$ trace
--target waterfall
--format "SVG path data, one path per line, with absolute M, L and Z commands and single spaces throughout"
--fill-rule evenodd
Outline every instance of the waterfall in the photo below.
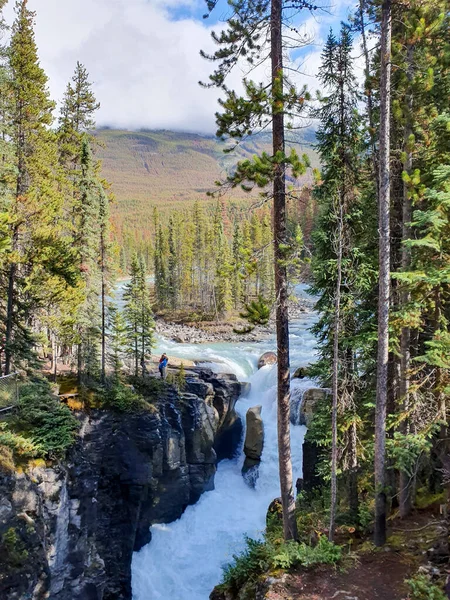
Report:
M 132 568 L 133 600 L 208 600 L 209 594 L 221 578 L 222 568 L 235 554 L 245 548 L 244 535 L 260 537 L 265 527 L 266 511 L 271 501 L 279 495 L 276 393 L 276 367 L 264 367 L 250 378 L 252 386 L 249 396 L 240 400 L 236 406 L 245 422 L 245 414 L 248 408 L 261 403 L 265 430 L 265 443 L 256 487 L 253 489 L 246 484 L 241 473 L 244 458 L 241 451 L 235 460 L 222 461 L 219 465 L 215 480 L 215 490 L 204 494 L 196 505 L 189 507 L 178 521 L 167 525 L 153 525 L 151 543 L 134 556 Z M 302 476 L 302 444 L 305 427 L 293 426 L 291 432 L 294 480 Z M 295 379 L 293 385 L 295 391 L 298 385 Z
M 265 528 L 266 512 L 271 501 L 280 495 L 279 484 L 277 438 L 276 366 L 267 367 L 255 372 L 258 359 L 264 352 L 277 350 L 274 337 L 257 343 L 177 344 L 159 337 L 156 352 L 165 351 L 168 355 L 201 360 L 217 371 L 234 372 L 240 381 L 251 381 L 251 392 L 237 402 L 236 408 L 245 423 L 246 412 L 251 406 L 261 405 L 265 432 L 265 442 L 257 481 L 254 489 L 246 484 L 241 472 L 244 459 L 242 447 L 234 460 L 225 460 L 219 463 L 215 479 L 215 489 L 204 494 L 194 506 L 189 506 L 179 520 L 170 524 L 152 525 L 152 542 L 134 554 L 132 569 L 133 600 L 208 600 L 212 590 L 221 580 L 223 567 L 232 560 L 233 555 L 245 549 L 245 535 L 260 538 Z M 316 343 L 309 329 L 316 319 L 315 313 L 308 313 L 290 323 L 290 355 L 293 368 L 306 365 L 315 359 Z M 298 425 L 300 403 L 305 389 L 315 386 L 312 381 L 296 379 L 292 381 L 292 409 L 294 421 L 291 431 L 291 440 L 294 483 L 302 474 L 302 447 L 305 427 Z M 303 294 L 305 286 L 299 286 L 297 293 Z

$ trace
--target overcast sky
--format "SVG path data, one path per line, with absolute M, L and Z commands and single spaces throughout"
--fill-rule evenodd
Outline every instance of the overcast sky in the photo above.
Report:
M 36 12 L 36 37 L 41 63 L 49 77 L 50 90 L 53 98 L 60 101 L 78 59 L 87 67 L 101 108 L 97 116 L 97 125 L 126 128 L 171 129 L 211 133 L 215 131 L 214 114 L 217 109 L 217 91 L 203 89 L 198 84 L 199 79 L 206 81 L 213 65 L 199 56 L 200 49 L 212 50 L 211 29 L 220 27 L 220 20 L 225 14 L 225 0 L 212 19 L 203 20 L 205 0 L 29 0 L 29 7 Z M 350 0 L 328 0 L 329 12 L 313 17 L 305 12 L 301 27 L 302 31 L 314 37 L 314 44 L 302 52 L 304 63 L 302 80 L 314 89 L 315 85 L 314 76 L 320 63 L 321 46 L 331 26 L 337 28 L 341 19 L 345 19 L 354 2 Z M 11 24 L 14 18 L 14 0 L 10 0 L 5 10 L 6 19 Z M 236 71 L 232 84 L 237 85 L 240 77 Z

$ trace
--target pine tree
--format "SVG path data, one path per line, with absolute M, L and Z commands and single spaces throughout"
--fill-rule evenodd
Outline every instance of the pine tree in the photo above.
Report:
M 78 378 L 81 383 L 83 376 L 83 371 L 87 370 L 91 373 L 96 373 L 100 370 L 98 365 L 94 365 L 98 358 L 98 345 L 101 338 L 101 307 L 102 275 L 98 264 L 99 249 L 100 197 L 98 183 L 95 174 L 92 154 L 89 140 L 86 135 L 82 141 L 80 157 L 80 170 L 76 180 L 77 198 L 77 213 L 75 246 L 78 252 L 79 267 L 83 284 L 84 300 L 79 309 L 78 322 Z
M 175 309 L 178 307 L 179 301 L 179 276 L 178 269 L 179 263 L 177 255 L 177 251 L 173 218 L 169 217 L 168 234 L 168 249 L 169 253 L 168 258 L 168 277 L 167 288 L 168 300 L 170 308 Z
M 105 383 L 106 377 L 106 371 L 107 351 L 106 347 L 107 337 L 106 327 L 108 304 L 108 293 L 110 289 L 111 267 L 110 255 L 111 251 L 110 234 L 110 222 L 109 199 L 101 183 L 97 185 L 97 191 L 99 199 L 99 223 L 100 227 L 99 248 L 99 266 L 101 281 L 101 377 L 102 383 Z
M 26 0 L 16 3 L 16 18 L 12 30 L 11 45 L 9 51 L 10 81 L 9 106 L 4 117 L 11 121 L 11 142 L 14 149 L 15 177 L 10 183 L 13 194 L 9 205 L 11 250 L 9 256 L 7 271 L 7 297 L 5 321 L 6 350 L 5 355 L 5 374 L 10 372 L 13 356 L 16 361 L 29 358 L 33 345 L 33 339 L 28 326 L 31 314 L 36 314 L 44 301 L 48 302 L 48 278 L 54 275 L 63 283 L 74 284 L 76 276 L 73 269 L 69 240 L 62 235 L 62 198 L 63 175 L 58 168 L 56 138 L 51 128 L 54 103 L 50 100 L 47 88 L 47 77 L 39 64 L 33 30 L 34 14 L 28 9 Z
M 82 143 L 83 135 L 92 131 L 95 127 L 95 114 L 100 107 L 92 90 L 92 85 L 89 80 L 89 75 L 85 67 L 79 62 L 77 62 L 74 74 L 66 89 L 61 108 L 59 120 L 59 127 L 58 131 L 59 137 L 60 155 L 62 163 L 69 166 L 74 170 L 79 163 L 80 147 Z
M 343 24 L 339 40 L 330 32 L 323 53 L 319 77 L 327 95 L 321 96 L 321 104 L 316 116 L 321 120 L 317 134 L 318 148 L 323 166 L 320 183 L 314 191 L 320 206 L 319 226 L 313 237 L 316 243 L 313 262 L 314 284 L 313 289 L 320 297 L 318 305 L 322 316 L 315 329 L 321 336 L 321 351 L 326 370 L 325 381 L 331 381 L 332 395 L 331 499 L 330 520 L 330 540 L 334 536 L 337 496 L 338 446 L 338 421 L 346 411 L 354 412 L 354 355 L 353 340 L 355 313 L 358 295 L 358 282 L 356 274 L 360 271 L 356 258 L 355 222 L 360 216 L 360 208 L 357 193 L 361 167 L 359 156 L 362 150 L 359 115 L 357 111 L 358 97 L 351 56 L 352 42 L 348 27 Z M 356 471 L 355 418 L 352 418 L 348 443 L 352 476 Z M 357 519 L 357 487 L 350 476 L 350 490 L 355 495 L 349 498 Z
M 145 377 L 146 369 L 145 362 L 150 358 L 152 346 L 154 345 L 154 323 L 150 304 L 149 293 L 146 281 L 146 273 L 145 266 L 142 260 L 139 260 L 136 253 L 132 260 L 130 272 L 130 282 L 126 285 L 124 295 L 124 314 L 127 330 L 127 339 L 128 353 L 133 359 L 135 376 L 139 376 L 139 367 L 141 367 L 141 374 Z
M 242 240 L 241 231 L 237 222 L 235 222 L 233 240 L 233 263 L 232 286 L 232 295 L 234 307 L 236 310 L 241 303 L 242 295 Z
M 243 1 L 233 4 L 233 17 L 228 20 L 226 30 L 219 35 L 213 33 L 213 39 L 220 47 L 214 55 L 205 57 L 218 62 L 219 66 L 210 78 L 211 84 L 223 89 L 226 98 L 220 101 L 224 112 L 217 115 L 218 135 L 240 139 L 251 134 L 256 129 L 272 125 L 272 155 L 266 153 L 238 163 L 235 171 L 229 178 L 228 184 L 239 185 L 247 192 L 255 186 L 265 189 L 270 183 L 274 209 L 274 260 L 278 361 L 278 432 L 279 462 L 284 532 L 285 539 L 297 538 L 293 489 L 289 427 L 290 399 L 289 344 L 287 269 L 286 260 L 289 248 L 286 212 L 286 168 L 290 167 L 295 177 L 307 167 L 294 150 L 287 156 L 285 150 L 285 117 L 291 119 L 292 115 L 301 113 L 306 92 L 298 90 L 283 70 L 283 25 L 289 18 L 288 12 L 293 9 L 314 8 L 306 2 L 295 0 L 284 10 L 282 0 L 272 0 L 268 2 Z M 251 68 L 261 59 L 263 40 L 270 39 L 271 48 L 271 74 L 270 85 L 256 84 L 248 79 L 243 80 L 245 96 L 241 97 L 225 86 L 226 76 L 242 57 Z M 209 1 L 207 5 L 211 11 L 217 3 Z
M 114 306 L 108 306 L 108 347 L 109 349 L 107 358 L 113 374 L 114 381 L 119 382 L 121 378 L 123 369 L 126 352 L 127 336 L 127 327 L 122 313 Z

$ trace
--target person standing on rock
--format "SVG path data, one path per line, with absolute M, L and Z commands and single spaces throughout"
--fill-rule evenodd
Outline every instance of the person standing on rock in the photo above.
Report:
M 163 353 L 159 361 L 159 371 L 162 379 L 166 379 L 168 360 L 168 356 L 164 353 Z

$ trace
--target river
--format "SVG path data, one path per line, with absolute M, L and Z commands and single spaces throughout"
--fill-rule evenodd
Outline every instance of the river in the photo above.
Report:
M 196 504 L 187 508 L 181 518 L 170 524 L 152 526 L 152 541 L 133 556 L 132 571 L 133 600 L 208 600 L 210 592 L 221 579 L 223 566 L 232 559 L 233 555 L 245 548 L 244 536 L 260 537 L 264 529 L 266 513 L 269 504 L 279 493 L 276 417 L 276 366 L 266 367 L 258 371 L 256 366 L 259 356 L 266 351 L 277 351 L 274 337 L 265 341 L 250 343 L 221 343 L 196 345 L 178 344 L 158 337 L 157 353 L 164 351 L 170 355 L 188 359 L 207 360 L 214 370 L 235 373 L 240 380 L 251 382 L 251 393 L 239 400 L 236 407 L 244 421 L 247 408 L 261 404 L 265 430 L 264 448 L 257 482 L 254 490 L 246 484 L 241 473 L 244 457 L 241 450 L 234 460 L 224 460 L 219 463 L 215 479 L 215 489 L 204 494 Z M 290 339 L 291 361 L 293 369 L 313 361 L 315 356 L 315 341 L 309 329 L 317 317 L 313 313 L 304 315 L 290 324 Z M 304 426 L 293 426 L 291 432 L 294 480 L 302 475 L 302 443 L 305 430 Z M 292 380 L 293 396 L 300 396 L 303 389 L 314 385 L 310 380 Z M 305 286 L 298 286 L 297 294 L 305 294 Z

